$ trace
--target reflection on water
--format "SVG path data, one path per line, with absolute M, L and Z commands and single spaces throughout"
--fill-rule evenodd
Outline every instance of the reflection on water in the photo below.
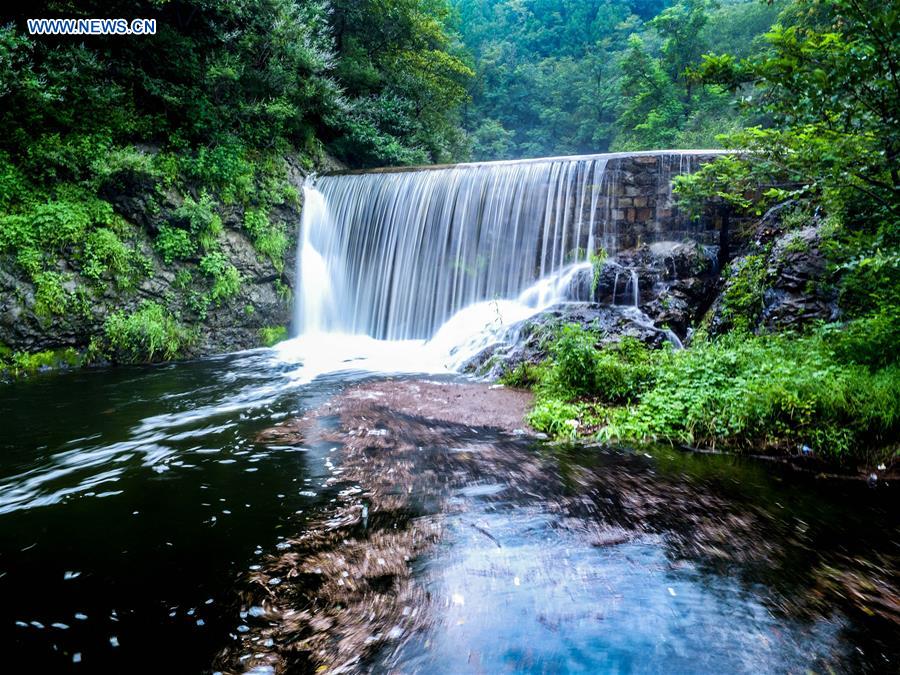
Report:
M 890 485 L 872 489 L 854 481 L 826 482 L 727 457 L 687 455 L 670 449 L 563 448 L 484 429 L 454 416 L 451 403 L 441 416 L 391 400 L 375 385 L 357 386 L 365 374 L 326 374 L 311 380 L 267 350 L 189 363 L 42 377 L 0 387 L 0 621 L 5 667 L 30 671 L 187 672 L 267 666 L 301 672 L 321 667 L 410 672 L 718 672 L 889 671 L 897 669 L 897 501 Z

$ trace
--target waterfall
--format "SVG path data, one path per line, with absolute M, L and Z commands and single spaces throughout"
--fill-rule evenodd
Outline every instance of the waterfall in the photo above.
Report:
M 612 251 L 616 243 L 607 224 L 598 222 L 612 182 L 606 178 L 607 157 L 586 157 L 461 165 L 436 169 L 325 176 L 306 186 L 298 259 L 299 291 L 296 295 L 295 325 L 300 333 L 329 332 L 366 335 L 391 340 L 431 337 L 443 323 L 460 310 L 480 301 L 515 298 L 540 279 L 557 277 L 571 266 L 586 262 L 599 244 Z
M 666 333 L 676 347 L 681 345 L 673 333 L 656 328 L 641 309 L 638 270 L 613 262 L 618 250 L 692 234 L 673 211 L 670 186 L 672 173 L 693 170 L 706 151 L 670 151 L 663 153 L 628 153 L 341 173 L 309 178 L 303 188 L 304 201 L 298 243 L 293 326 L 296 338 L 279 346 L 280 358 L 302 364 L 295 377 L 307 379 L 338 370 L 357 369 L 385 372 L 451 372 L 487 347 L 504 341 L 514 327 L 538 312 L 571 298 L 571 286 L 593 276 L 593 255 L 604 249 L 616 267 L 611 301 L 638 324 Z

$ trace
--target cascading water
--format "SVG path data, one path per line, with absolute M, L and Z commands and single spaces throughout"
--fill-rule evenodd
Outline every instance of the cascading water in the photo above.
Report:
M 619 181 L 622 171 L 607 171 L 609 156 L 578 157 L 474 164 L 406 170 L 328 175 L 307 181 L 299 242 L 294 328 L 300 337 L 293 346 L 282 348 L 288 357 L 315 362 L 319 372 L 365 361 L 377 362 L 380 369 L 429 370 L 455 367 L 501 336 L 510 326 L 564 299 L 573 275 L 591 270 L 591 256 L 602 248 L 614 255 L 618 239 L 614 198 L 628 200 Z M 636 309 L 640 299 L 637 271 L 628 268 L 622 293 Z M 660 158 L 661 181 L 674 166 Z
M 596 247 L 597 203 L 602 197 L 606 158 L 593 157 L 568 159 L 464 165 L 443 169 L 323 177 L 307 189 L 302 228 L 296 322 L 300 334 L 326 330 L 391 340 L 430 337 L 457 311 L 483 300 L 512 299 L 541 278 L 556 276 L 570 265 L 585 261 Z M 605 248 L 612 248 L 613 241 L 600 241 Z

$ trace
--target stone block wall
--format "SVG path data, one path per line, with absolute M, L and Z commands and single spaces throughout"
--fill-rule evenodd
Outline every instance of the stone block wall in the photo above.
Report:
M 679 241 L 687 239 L 706 244 L 716 244 L 718 239 L 718 223 L 706 218 L 694 222 L 677 207 L 672 190 L 672 179 L 679 174 L 691 173 L 720 154 L 714 151 L 662 151 L 612 155 L 608 160 L 602 183 L 598 187 L 602 197 L 597 202 L 597 210 L 593 218 L 602 232 L 600 237 L 608 251 L 613 252 L 659 241 Z M 582 215 L 589 218 L 591 214 L 587 213 Z

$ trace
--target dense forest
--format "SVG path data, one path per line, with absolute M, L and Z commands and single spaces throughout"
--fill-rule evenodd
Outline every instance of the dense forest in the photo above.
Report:
M 760 120 L 760 113 L 735 106 L 742 95 L 714 83 L 701 83 L 693 75 L 705 54 L 728 52 L 741 59 L 764 50 L 763 38 L 785 5 L 781 2 L 688 0 L 672 3 L 653 2 L 505 1 L 456 0 L 463 42 L 472 56 L 476 74 L 463 118 L 475 159 L 514 158 L 656 148 L 721 147 L 719 136 Z

